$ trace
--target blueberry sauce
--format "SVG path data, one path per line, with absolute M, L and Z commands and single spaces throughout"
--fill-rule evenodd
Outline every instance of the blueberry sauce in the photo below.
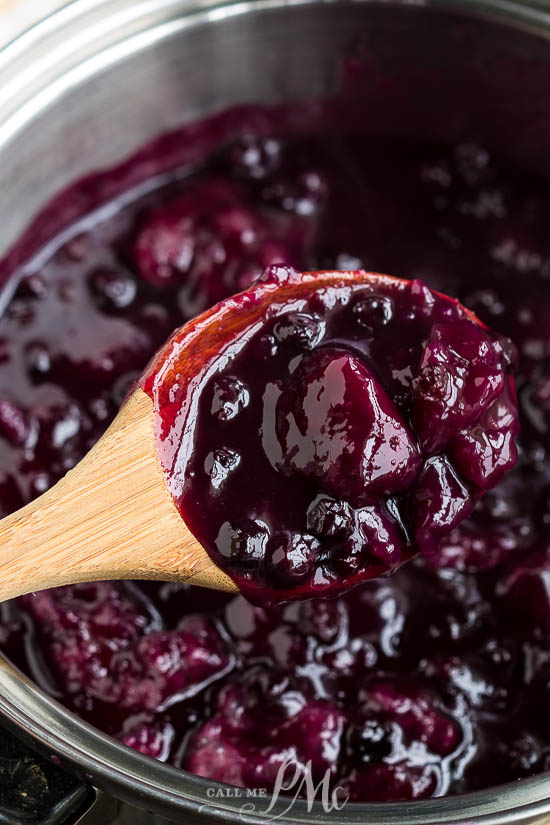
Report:
M 519 424 L 512 375 L 513 345 L 509 339 L 491 333 L 457 301 L 428 289 L 421 281 L 406 281 L 358 271 L 306 273 L 275 265 L 267 269 L 256 286 L 218 305 L 212 312 L 177 332 L 155 359 L 141 386 L 154 398 L 158 451 L 167 484 L 187 525 L 207 549 L 216 563 L 233 577 L 245 597 L 264 605 L 291 598 L 305 598 L 343 591 L 367 579 L 390 572 L 417 553 L 434 556 L 443 537 L 470 515 L 481 491 L 494 487 L 518 459 L 514 440 Z M 198 347 L 196 335 L 207 323 L 208 333 Z
M 102 192 L 114 193 L 111 181 L 131 179 L 133 166 L 86 180 L 58 202 L 56 214 L 74 214 L 75 204 L 91 214 L 17 271 L 18 285 L 0 320 L 0 506 L 3 515 L 43 492 L 76 463 L 100 436 L 150 358 L 176 328 L 214 302 L 249 285 L 269 264 L 280 263 L 300 269 L 363 269 L 399 274 L 460 299 L 492 329 L 514 340 L 519 356 L 516 378 L 521 424 L 518 465 L 478 500 L 472 516 L 443 537 L 437 555 L 414 559 L 388 578 L 366 582 L 344 596 L 297 602 L 267 610 L 236 598 L 172 584 L 97 583 L 56 589 L 1 606 L 0 643 L 3 651 L 68 708 L 137 750 L 210 778 L 253 787 L 272 787 L 275 768 L 289 752 L 303 766 L 310 759 L 317 779 L 328 769 L 354 800 L 398 800 L 459 793 L 524 777 L 550 769 L 550 599 L 547 581 L 550 564 L 550 196 L 547 180 L 511 167 L 476 144 L 451 146 L 331 134 L 297 134 L 264 111 L 260 118 L 233 111 L 170 139 L 193 148 L 194 165 L 160 177 L 132 197 L 92 214 Z M 215 406 L 222 416 L 240 406 L 239 395 L 220 387 Z M 330 517 L 336 531 L 349 512 L 344 506 Z M 150 174 L 163 167 L 160 162 L 147 161 Z

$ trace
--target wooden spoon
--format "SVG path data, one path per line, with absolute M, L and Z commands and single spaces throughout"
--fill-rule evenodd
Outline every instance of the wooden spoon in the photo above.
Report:
M 82 461 L 52 488 L 34 501 L 0 521 L 0 600 L 59 585 L 96 580 L 141 579 L 183 580 L 214 588 L 237 592 L 236 584 L 211 561 L 207 553 L 188 530 L 169 493 L 156 455 L 153 400 L 138 387 L 126 402 L 108 430 Z
M 178 330 L 154 359 L 140 385 L 127 400 L 112 425 L 84 459 L 49 491 L 0 522 L 0 600 L 63 584 L 97 580 L 144 579 L 176 580 L 237 593 L 237 586 L 213 561 L 187 528 L 167 488 L 157 452 L 155 403 L 162 395 L 162 387 L 170 372 L 177 369 L 179 382 L 190 389 L 233 339 L 246 329 L 259 325 L 262 319 L 293 298 L 304 298 L 315 289 L 362 283 L 400 283 L 399 279 L 362 272 L 333 272 L 299 273 L 279 268 L 279 279 L 261 282 L 235 298 L 224 301 Z

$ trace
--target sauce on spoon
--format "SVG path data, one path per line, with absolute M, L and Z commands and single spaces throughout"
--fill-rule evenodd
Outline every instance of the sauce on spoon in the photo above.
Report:
M 248 598 L 263 603 L 340 592 L 370 578 L 386 574 L 419 552 L 429 556 L 437 553 L 440 539 L 468 517 L 482 492 L 494 486 L 517 459 L 518 418 L 512 372 L 514 356 L 512 342 L 489 331 L 457 301 L 428 289 L 423 283 L 362 272 L 321 272 L 300 274 L 285 266 L 270 266 L 257 286 L 219 305 L 200 319 L 179 330 L 153 363 L 142 384 L 155 403 L 157 448 L 166 483 L 186 524 L 222 570 L 229 574 Z

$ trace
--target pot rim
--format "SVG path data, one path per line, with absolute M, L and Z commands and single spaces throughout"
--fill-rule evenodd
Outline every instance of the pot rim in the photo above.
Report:
M 210 781 L 137 753 L 78 718 L 39 688 L 0 654 L 0 711 L 19 732 L 35 741 L 55 761 L 75 766 L 83 777 L 130 803 L 169 816 L 201 814 L 219 822 L 241 822 L 255 825 L 275 819 L 283 825 L 320 825 L 329 821 L 333 825 L 443 825 L 463 825 L 474 822 L 489 825 L 533 822 L 533 818 L 550 813 L 550 773 L 476 792 L 407 803 L 348 803 L 342 811 L 328 813 L 316 802 L 309 813 L 306 801 L 297 800 L 287 812 L 288 801 L 279 800 L 267 816 L 263 810 L 243 812 L 241 807 L 251 799 L 225 797 L 220 801 L 208 796 L 208 790 L 233 787 Z M 130 45 L 138 50 L 182 29 L 229 16 L 293 6 L 334 3 L 348 4 L 375 3 L 381 0 L 158 0 L 153 4 L 147 0 L 73 0 L 0 48 L 0 85 L 4 91 L 0 105 L 0 147 L 51 101 L 51 85 L 62 81 L 65 90 L 94 70 L 100 57 L 102 67 L 126 56 Z M 424 9 L 461 14 L 506 24 L 550 40 L 550 14 L 542 8 L 521 6 L 513 0 L 418 0 Z M 93 37 L 106 33 L 105 25 L 94 32 L 85 25 L 89 19 L 118 28 L 119 38 L 93 51 Z M 91 46 L 80 60 L 79 50 L 70 55 L 65 47 L 72 33 L 88 30 L 86 44 Z M 150 18 L 152 4 L 158 10 L 173 7 L 174 13 L 160 15 L 144 30 L 135 25 L 147 13 Z M 48 60 L 46 71 L 37 79 L 36 62 L 34 72 L 20 73 L 31 65 L 30 53 Z M 383 0 L 397 7 L 409 6 L 415 0 Z

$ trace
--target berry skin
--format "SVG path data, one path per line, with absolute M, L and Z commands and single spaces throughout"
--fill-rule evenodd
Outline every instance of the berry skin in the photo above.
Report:
M 329 493 L 359 506 L 377 494 L 394 492 L 407 488 L 416 474 L 420 458 L 412 434 L 378 381 L 362 361 L 346 353 L 322 352 L 307 359 L 297 375 L 282 394 L 277 410 L 277 434 L 282 450 L 282 468 L 284 472 L 298 474 L 317 483 Z
M 380 761 L 390 756 L 394 748 L 394 741 L 398 732 L 395 725 L 381 718 L 375 716 L 361 721 L 350 729 L 348 737 L 348 743 L 353 755 L 358 755 L 363 762 Z
M 301 582 L 308 578 L 312 571 L 315 559 L 315 553 L 320 547 L 319 543 L 313 536 L 293 534 L 286 531 L 274 535 L 270 542 L 267 561 L 271 577 L 284 586 L 291 586 Z
M 230 421 L 238 415 L 244 409 L 248 406 L 250 399 L 250 394 L 245 384 L 240 380 L 231 376 L 222 376 L 215 384 L 212 397 L 211 408 L 211 413 L 222 422 Z
M 354 513 L 348 502 L 336 500 L 321 494 L 311 503 L 307 513 L 307 526 L 316 536 L 345 537 L 352 531 L 354 524 Z
M 371 334 L 375 334 L 377 330 L 389 324 L 393 316 L 393 302 L 388 296 L 378 295 L 371 295 L 360 299 L 353 304 L 353 312 L 358 324 Z
M 439 547 L 440 539 L 471 514 L 475 503 L 475 499 L 447 459 L 441 456 L 428 459 L 419 475 L 412 494 L 415 517 L 415 537 L 421 552 L 428 556 L 436 553 Z
M 266 525 L 256 520 L 246 519 L 236 525 L 226 522 L 221 526 L 216 543 L 218 551 L 223 557 L 240 566 L 262 562 L 265 558 L 267 542 L 269 537 L 269 531 Z
M 294 345 L 303 350 L 312 350 L 319 344 L 323 337 L 325 332 L 325 325 L 322 319 L 313 315 L 305 313 L 294 313 L 289 313 L 276 323 L 273 328 L 273 333 L 276 340 L 280 343 Z

